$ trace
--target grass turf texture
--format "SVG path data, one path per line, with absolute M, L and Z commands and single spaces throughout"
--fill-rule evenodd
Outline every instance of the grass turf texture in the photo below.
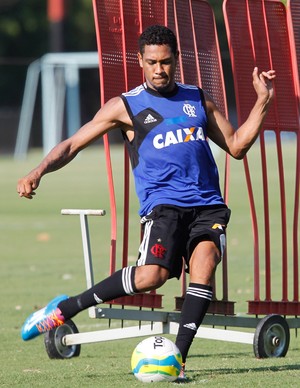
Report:
M 0 195 L 1 301 L 0 336 L 1 340 L 0 361 L 0 387 L 36 387 L 43 386 L 54 387 L 58 385 L 64 387 L 121 387 L 144 386 L 132 376 L 130 369 L 131 353 L 141 338 L 83 345 L 80 357 L 67 360 L 50 360 L 45 352 L 42 336 L 25 344 L 20 337 L 20 329 L 24 320 L 33 310 L 42 306 L 57 294 L 64 293 L 73 295 L 85 289 L 85 280 L 79 220 L 78 216 L 60 216 L 61 208 L 105 208 L 109 215 L 102 218 L 90 217 L 89 222 L 96 282 L 109 273 L 110 226 L 108 194 L 103 152 L 100 145 L 84 151 L 68 166 L 57 172 L 44 177 L 36 198 L 31 201 L 18 198 L 15 188 L 17 179 L 26 173 L 38 163 L 42 156 L 40 151 L 31 152 L 25 161 L 17 162 L 8 157 L 0 157 L 0 170 L 2 182 Z M 295 387 L 299 385 L 300 367 L 299 339 L 295 338 L 295 332 L 291 330 L 291 344 L 286 358 L 259 360 L 255 359 L 250 345 L 196 339 L 191 349 L 186 371 L 190 380 L 189 385 L 197 385 L 228 387 L 241 386 L 283 386 Z M 246 301 L 253 298 L 253 245 L 247 193 L 242 163 L 231 160 L 229 205 L 233 211 L 228 233 L 229 287 L 229 299 L 236 301 L 236 313 L 245 314 L 247 310 Z M 277 162 L 274 157 L 275 143 L 268 144 L 268 158 L 271 199 L 270 206 L 272 249 L 272 295 L 274 299 L 281 299 L 281 287 L 280 202 L 278 198 Z M 283 148 L 287 183 L 288 226 L 291 222 L 289 202 L 293 201 L 295 150 L 293 142 L 285 142 Z M 263 218 L 262 212 L 261 179 L 259 160 L 259 146 L 255 145 L 249 155 L 249 162 L 252 167 L 255 193 L 258 197 L 259 223 L 261 227 Z M 133 192 L 131 208 L 129 260 L 133 264 L 136 256 L 139 225 L 137 213 L 138 206 Z M 174 296 L 181 296 L 180 282 L 171 279 L 159 292 L 165 295 L 163 305 L 168 312 L 174 310 Z M 118 214 L 122 211 L 121 173 L 123 162 L 123 151 L 117 146 L 112 149 L 116 172 L 115 177 L 118 202 Z M 81 332 L 107 328 L 106 321 L 89 319 L 86 311 L 73 319 Z M 222 182 L 224 154 L 217 156 Z M 262 265 L 261 274 L 263 300 L 264 270 Z M 112 322 L 113 327 L 120 327 L 120 322 Z M 260 248 L 263 255 L 263 231 Z M 217 285 L 220 280 L 220 269 L 217 275 Z M 171 383 L 159 383 L 160 388 Z M 119 239 L 123 225 L 119 225 Z M 292 285 L 288 293 L 292 296 Z M 122 266 L 119 260 L 117 268 Z

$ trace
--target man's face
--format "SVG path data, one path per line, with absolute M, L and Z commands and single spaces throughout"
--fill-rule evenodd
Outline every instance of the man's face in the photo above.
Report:
M 144 72 L 145 79 L 148 87 L 155 90 L 159 92 L 168 92 L 173 90 L 175 83 L 174 77 L 175 73 L 177 60 L 178 56 L 173 54 L 169 45 L 145 45 L 143 56 L 138 52 L 139 65 L 143 68 Z

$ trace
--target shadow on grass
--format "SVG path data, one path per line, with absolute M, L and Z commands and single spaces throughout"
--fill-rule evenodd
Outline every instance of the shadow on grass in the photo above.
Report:
M 211 353 L 205 354 L 199 354 L 189 355 L 188 357 L 189 359 L 194 358 L 210 358 L 213 356 L 218 356 L 218 358 L 223 358 L 223 357 L 228 359 L 232 358 L 236 358 L 245 357 L 249 356 L 249 352 L 234 352 L 236 353 L 227 354 L 229 353 L 225 353 L 209 354 Z
M 203 379 L 209 379 L 213 376 L 233 375 L 244 374 L 249 374 L 249 372 L 253 373 L 276 372 L 300 371 L 300 365 L 294 364 L 289 364 L 291 365 L 269 366 L 258 367 L 238 368 L 227 368 L 203 369 L 201 370 L 189 369 L 188 372 L 189 377 L 186 383 L 191 383 L 200 378 Z
M 246 375 L 250 372 L 253 374 L 273 372 L 283 372 L 300 371 L 300 364 L 276 365 L 256 365 L 251 364 L 247 367 L 230 367 L 208 368 L 203 367 L 198 369 L 192 368 L 187 367 L 187 380 L 185 384 L 194 383 L 200 379 L 203 380 L 209 380 L 213 377 L 221 377 L 227 375 Z M 221 358 L 223 357 L 227 359 L 236 359 L 246 357 L 250 354 L 246 352 L 238 352 L 240 353 L 229 354 L 225 353 L 217 355 Z M 195 355 L 190 355 L 189 358 L 193 358 L 204 359 L 211 357 L 211 354 L 204 355 L 202 354 L 197 354 Z M 259 362 L 260 360 L 254 359 Z

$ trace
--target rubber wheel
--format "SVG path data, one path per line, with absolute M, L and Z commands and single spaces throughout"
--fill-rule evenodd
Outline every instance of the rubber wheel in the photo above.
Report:
M 65 335 L 71 334 L 78 333 L 78 330 L 75 324 L 72 320 L 67 320 L 63 325 L 56 328 L 45 333 L 44 338 L 44 342 L 47 353 L 50 359 L 65 359 L 75 357 L 79 357 L 81 349 L 81 345 L 75 345 L 67 346 L 63 344 L 62 339 Z
M 257 326 L 254 337 L 253 343 L 254 353 L 257 358 L 284 357 L 288 351 L 290 339 L 290 334 L 289 327 L 285 319 L 279 315 L 273 314 L 267 316 L 261 320 Z

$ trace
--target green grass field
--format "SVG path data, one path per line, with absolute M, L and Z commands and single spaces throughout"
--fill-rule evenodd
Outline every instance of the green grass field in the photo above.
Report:
M 59 211 L 63 208 L 105 208 L 109 214 L 103 218 L 91 217 L 89 222 L 96 282 L 109 273 L 110 228 L 108 195 L 104 156 L 100 145 L 84 151 L 69 166 L 44 178 L 37 195 L 32 201 L 18 198 L 15 187 L 17 179 L 34 167 L 42 157 L 41 150 L 32 151 L 25 161 L 17 162 L 9 157 L 0 157 L 1 189 L 0 193 L 1 301 L 0 336 L 1 340 L 0 361 L 0 386 L 7 387 L 128 387 L 145 386 L 132 376 L 130 368 L 131 353 L 140 339 L 109 341 L 82 346 L 80 357 L 64 360 L 49 360 L 41 337 L 27 343 L 20 339 L 20 329 L 24 320 L 31 312 L 47 303 L 53 296 L 63 293 L 74 295 L 86 288 L 79 220 L 76 216 L 62 216 Z M 291 330 L 291 344 L 286 358 L 255 359 L 251 345 L 196 339 L 192 347 L 187 367 L 189 379 L 192 386 L 247 387 L 283 386 L 299 387 L 300 365 L 299 340 Z M 229 204 L 233 212 L 228 232 L 229 300 L 236 301 L 236 314 L 247 315 L 247 300 L 253 299 L 253 244 L 247 192 L 242 162 L 231 161 Z M 271 199 L 270 203 L 272 250 L 272 294 L 276 300 L 281 298 L 281 284 L 280 203 L 278 196 L 277 162 L 274 156 L 274 143 L 268 145 L 268 157 Z M 293 199 L 295 148 L 291 142 L 286 142 L 283 149 L 286 166 L 288 225 L 291 224 L 291 203 Z M 263 203 L 261 192 L 261 177 L 259 171 L 259 147 L 255 145 L 249 155 L 249 162 L 252 168 L 255 193 L 258 199 L 259 223 L 261 228 Z M 134 199 L 131 204 L 129 260 L 133 262 L 137 253 L 139 222 L 137 214 L 138 206 L 133 192 Z M 123 162 L 123 152 L 116 146 L 112 148 L 113 160 L 116 165 L 115 183 L 118 200 L 118 214 L 122 211 L 121 173 Z M 180 282 L 172 279 L 159 292 L 164 294 L 163 305 L 168 312 L 174 310 L 174 296 L 181 295 Z M 83 312 L 73 319 L 81 332 L 96 330 L 106 327 L 106 322 L 89 318 L 87 312 Z M 223 180 L 224 155 L 219 155 L 217 159 Z M 264 297 L 264 269 L 262 264 L 261 272 L 262 282 L 262 300 Z M 263 232 L 261 232 L 260 252 L 264 255 Z M 217 275 L 217 286 L 221 283 L 220 270 Z M 289 226 L 287 241 L 291 241 L 291 231 Z M 160 383 L 159 387 L 170 386 L 170 383 Z M 122 234 L 122 226 L 120 221 L 119 238 Z M 288 293 L 292 295 L 292 286 Z M 292 275 L 290 270 L 289 281 Z

